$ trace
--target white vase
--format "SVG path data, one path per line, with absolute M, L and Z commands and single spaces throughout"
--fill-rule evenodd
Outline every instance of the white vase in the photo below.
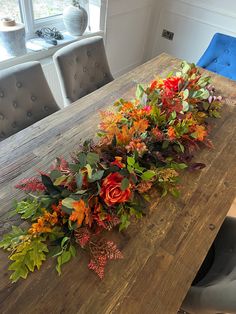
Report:
M 88 21 L 88 15 L 86 11 L 83 7 L 79 6 L 78 7 L 74 6 L 70 6 L 66 8 L 65 7 L 63 14 L 63 19 L 66 29 L 71 35 L 80 36 L 83 34 L 87 27 Z

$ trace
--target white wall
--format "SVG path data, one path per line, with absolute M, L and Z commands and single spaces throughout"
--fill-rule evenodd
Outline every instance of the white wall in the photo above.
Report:
M 156 56 L 162 52 L 166 52 L 180 58 L 196 63 L 208 45 L 212 37 L 216 32 L 220 32 L 231 35 L 236 36 L 236 0 L 168 0 L 164 1 L 160 0 L 156 0 L 156 5 L 157 19 L 154 32 L 156 34 L 151 49 L 150 57 Z M 164 28 L 174 32 L 174 37 L 173 41 L 170 41 L 161 37 L 162 31 Z
M 147 56 L 149 44 L 149 35 L 152 25 L 151 13 L 152 15 L 155 0 L 108 0 L 108 11 L 107 18 L 106 47 L 108 58 L 112 73 L 116 77 L 124 73 L 142 63 L 143 63 Z

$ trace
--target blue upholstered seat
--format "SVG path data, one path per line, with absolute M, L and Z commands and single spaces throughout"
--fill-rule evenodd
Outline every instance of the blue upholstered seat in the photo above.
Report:
M 204 68 L 208 70 L 219 74 L 233 80 L 236 80 L 236 38 L 234 37 L 218 33 L 216 33 L 213 37 L 208 47 L 198 62 L 197 65 Z

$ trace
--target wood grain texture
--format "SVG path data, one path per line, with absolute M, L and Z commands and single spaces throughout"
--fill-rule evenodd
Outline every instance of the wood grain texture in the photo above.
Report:
M 204 149 L 196 154 L 196 161 L 204 162 L 208 166 L 199 172 L 182 174 L 182 193 L 179 199 L 167 197 L 161 201 L 154 192 L 148 215 L 137 224 L 132 224 L 126 232 L 112 232 L 109 236 L 117 242 L 124 254 L 124 259 L 108 263 L 104 280 L 100 281 L 93 272 L 87 270 L 88 258 L 84 252 L 79 251 L 77 258 L 63 268 L 63 273 L 60 278 L 56 274 L 53 261 L 47 261 L 40 271 L 30 275 L 27 280 L 12 285 L 9 281 L 7 254 L 0 250 L 0 305 L 1 313 L 39 314 L 43 313 L 118 314 L 148 314 L 152 313 L 163 314 L 176 314 L 189 288 L 192 281 L 236 196 L 236 168 L 235 164 L 236 138 L 236 83 L 211 73 L 214 84 L 221 95 L 225 95 L 225 103 L 221 119 L 213 121 L 214 127 L 210 136 L 215 145 L 213 150 Z M 33 176 L 37 170 L 47 170 L 50 164 L 56 156 L 68 156 L 70 151 L 75 150 L 81 141 L 94 135 L 99 121 L 99 110 L 108 106 L 121 97 L 133 97 L 135 88 L 137 82 L 148 82 L 156 75 L 164 76 L 171 71 L 179 68 L 181 61 L 165 54 L 163 54 L 62 110 L 50 116 L 0 143 L 0 233 L 6 231 L 16 220 L 7 218 L 6 214 L 11 208 L 12 200 L 24 196 L 13 188 L 20 179 Z

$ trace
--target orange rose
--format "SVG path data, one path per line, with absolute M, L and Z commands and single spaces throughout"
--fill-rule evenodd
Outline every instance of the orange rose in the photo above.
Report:
M 121 188 L 121 183 L 124 177 L 117 172 L 108 175 L 103 181 L 101 188 L 100 196 L 108 206 L 112 206 L 118 203 L 122 203 L 128 201 L 131 195 L 130 185 L 127 189 L 123 190 Z

